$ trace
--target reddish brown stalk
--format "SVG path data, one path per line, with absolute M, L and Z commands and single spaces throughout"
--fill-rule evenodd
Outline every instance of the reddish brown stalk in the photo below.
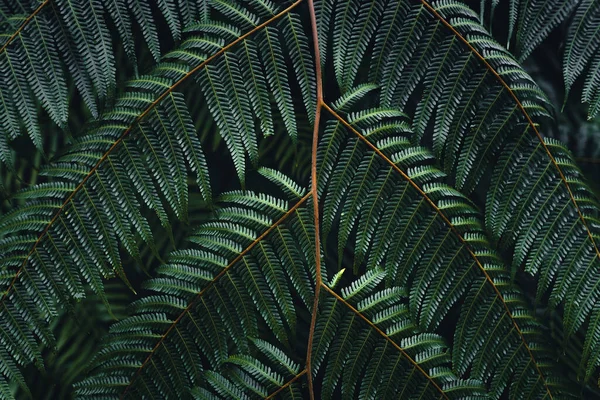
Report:
M 313 380 L 311 368 L 312 354 L 312 348 L 318 310 L 320 290 L 322 284 L 321 273 L 321 264 L 319 212 L 319 204 L 317 186 L 318 182 L 317 171 L 317 154 L 319 129 L 321 110 L 323 103 L 323 93 L 321 69 L 321 65 L 315 9 L 313 0 L 308 0 L 308 4 L 311 23 L 315 61 L 316 86 L 317 94 L 312 146 L 311 169 L 311 189 L 313 205 L 315 237 L 315 290 L 312 314 L 307 346 L 306 363 L 307 379 L 310 399 L 314 400 Z
M 305 369 L 295 376 L 274 392 L 266 397 L 265 400 L 275 399 L 273 398 L 280 393 L 299 379 L 307 372 L 306 369 Z
M 298 0 L 284 10 L 245 34 L 239 37 L 212 55 L 187 73 L 166 90 L 147 107 L 133 122 L 103 155 L 66 199 L 42 232 L 36 241 L 6 290 L 0 302 L 2 304 L 14 286 L 19 276 L 25 267 L 29 258 L 36 249 L 38 245 L 54 223 L 62 213 L 65 208 L 82 188 L 85 184 L 112 152 L 130 133 L 133 129 L 147 114 L 153 110 L 155 106 L 191 76 L 204 67 L 211 61 L 222 54 L 254 33 L 286 14 L 298 5 L 305 0 Z
M 520 101 L 516 94 L 488 61 L 448 22 L 425 0 L 420 0 L 425 8 L 454 34 L 459 40 L 465 44 L 468 48 L 485 66 L 508 92 L 513 99 L 540 141 L 542 146 L 546 152 L 557 171 L 568 192 L 570 198 L 580 218 L 598 258 L 600 258 L 600 250 L 597 245 L 590 229 L 578 204 L 574 196 L 570 186 L 563 172 L 544 140 L 536 125 Z
M 0 49 L 0 53 L 4 52 L 6 49 L 12 42 L 23 30 L 28 24 L 51 0 L 46 0 L 38 6 L 23 22 L 17 29 L 8 39 Z
M 257 238 L 236 257 L 217 275 L 204 287 L 180 314 L 171 324 L 155 345 L 139 368 L 137 369 L 136 373 L 124 390 L 120 397 L 122 400 L 143 369 L 148 363 L 169 334 L 176 326 L 180 321 L 192 308 L 201 297 L 221 278 L 254 247 L 270 233 L 291 215 L 313 194 L 309 192 L 282 216 Z

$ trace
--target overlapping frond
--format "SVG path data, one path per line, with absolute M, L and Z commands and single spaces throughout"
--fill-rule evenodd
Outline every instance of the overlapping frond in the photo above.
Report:
M 0 134 L 6 143 L 26 132 L 36 147 L 42 151 L 38 104 L 42 106 L 57 125 L 65 127 L 68 119 L 69 83 L 73 81 L 90 112 L 96 117 L 102 103 L 112 95 L 115 89 L 115 65 L 112 42 L 105 16 L 109 15 L 114 22 L 125 50 L 132 60 L 136 61 L 136 46 L 133 36 L 132 20 L 136 20 L 151 52 L 156 60 L 160 59 L 161 52 L 156 25 L 152 11 L 153 2 L 134 0 L 48 0 L 42 1 L 24 1 L 2 22 L 0 38 L 0 78 L 3 84 L 0 90 L 0 121 L 2 125 Z M 175 40 L 180 39 L 182 28 L 190 25 L 198 19 L 207 22 L 209 15 L 208 0 L 188 1 L 156 0 L 156 4 L 163 14 Z M 0 160 L 8 164 L 7 150 L 0 146 Z
M 552 308 L 563 302 L 565 311 L 565 326 L 567 335 L 573 334 L 586 320 L 593 322 L 588 328 L 587 339 L 591 339 L 600 328 L 592 318 L 600 294 L 596 287 L 599 277 L 600 258 L 598 228 L 598 203 L 585 182 L 570 153 L 561 143 L 541 137 L 538 125 L 532 118 L 539 119 L 538 109 L 547 108 L 544 98 L 535 87 L 523 88 L 522 75 L 507 69 L 506 62 L 498 62 L 486 45 L 476 52 L 480 54 L 488 53 L 486 67 L 500 76 L 501 91 L 507 91 L 521 113 L 519 117 L 522 123 L 515 121 L 516 134 L 507 135 L 507 127 L 502 128 L 504 144 L 493 172 L 486 200 L 486 225 L 502 250 L 512 253 L 512 272 L 524 270 L 532 275 L 539 276 L 538 287 L 539 299 L 543 293 L 550 293 Z M 572 239 L 565 238 L 564 225 L 575 226 Z M 588 362 L 588 375 L 592 371 L 594 360 L 584 355 L 582 363 Z M 467 23 L 458 27 L 466 37 L 471 31 Z M 558 247 L 550 237 L 561 238 Z M 504 116 L 512 106 L 506 106 Z M 475 46 L 481 46 L 476 40 Z M 556 274 L 558 268 L 562 273 Z
M 510 383 L 511 397 L 515 398 L 526 393 L 534 398 L 567 394 L 569 390 L 559 371 L 552 368 L 553 348 L 545 337 L 545 329 L 534 317 L 521 292 L 510 280 L 503 261 L 487 239 L 480 216 L 474 205 L 460 193 L 444 183 L 445 174 L 435 168 L 433 155 L 424 147 L 413 147 L 410 143 L 411 132 L 405 117 L 389 108 L 371 108 L 350 113 L 348 121 L 326 106 L 334 118 L 328 122 L 321 144 L 320 186 L 323 190 L 324 228 L 337 221 L 338 261 L 342 261 L 343 251 L 353 250 L 354 271 L 375 271 L 382 265 L 386 276 L 385 288 L 404 287 L 408 290 L 407 310 L 416 325 L 425 331 L 434 331 L 452 308 L 460 304 L 460 317 L 454 332 L 453 369 L 461 376 L 466 375 L 487 383 L 492 398 L 498 398 Z M 488 354 L 503 354 L 492 360 Z
M 591 317 L 600 294 L 596 285 L 600 278 L 597 221 L 598 205 L 581 176 L 570 154 L 561 145 L 541 136 L 539 123 L 547 120 L 549 106 L 543 93 L 506 50 L 489 37 L 472 11 L 459 2 L 444 0 L 430 4 L 426 1 L 405 2 L 404 6 L 384 7 L 384 14 L 373 38 L 377 51 L 373 54 L 370 74 L 379 88 L 379 99 L 384 115 L 410 109 L 413 132 L 404 139 L 413 144 L 431 144 L 436 159 L 448 176 L 445 180 L 466 195 L 481 193 L 487 195 L 485 204 L 480 204 L 485 213 L 485 226 L 498 249 L 511 257 L 513 277 L 519 270 L 543 277 L 538 286 L 540 295 L 550 293 L 553 307 L 564 306 L 566 331 L 573 334 L 585 321 L 592 321 L 588 335 L 589 340 L 599 328 Z M 356 84 L 365 82 L 360 74 L 350 78 Z M 388 35 L 397 34 L 391 44 Z M 481 178 L 492 174 L 490 181 Z
M 451 370 L 448 347 L 440 335 L 420 332 L 411 315 L 406 304 L 404 289 L 397 287 L 384 287 L 379 283 L 384 281 L 386 273 L 380 269 L 373 269 L 341 291 L 341 295 L 326 285 L 316 328 L 315 351 L 315 370 L 324 370 L 320 384 L 323 398 L 328 399 L 334 394 L 341 394 L 341 398 L 415 399 L 420 398 L 443 399 L 486 399 L 487 395 L 484 386 L 479 381 L 458 379 Z
M 147 282 L 146 287 L 156 293 L 135 303 L 135 315 L 116 324 L 111 330 L 112 334 L 96 361 L 98 368 L 92 376 L 81 383 L 79 393 L 84 398 L 105 397 L 139 398 L 144 396 L 168 398 L 186 398 L 196 385 L 195 398 L 205 398 L 210 391 L 225 398 L 264 397 L 275 391 L 301 372 L 300 364 L 286 356 L 303 333 L 297 329 L 297 319 L 308 313 L 313 283 L 314 259 L 310 209 L 306 203 L 311 201 L 309 195 L 294 199 L 292 205 L 273 197 L 247 191 L 226 193 L 220 197 L 225 207 L 218 209 L 215 219 L 200 226 L 189 239 L 191 247 L 171 253 L 168 263 L 159 268 L 157 277 Z M 260 353 L 271 361 L 266 365 L 258 359 Z M 300 303 L 293 300 L 292 293 L 299 295 Z M 288 390 L 297 390 L 296 385 L 289 385 Z
M 59 125 L 64 125 L 67 120 L 67 90 L 63 67 L 58 56 L 59 48 L 60 22 L 47 12 L 51 10 L 46 1 L 34 7 L 31 15 L 13 14 L 3 22 L 0 49 L 0 70 L 2 85 L 0 89 L 0 99 L 2 106 L 0 110 L 0 120 L 2 127 L 0 131 L 4 145 L 0 147 L 0 160 L 10 166 L 8 142 L 20 136 L 22 130 L 26 131 L 37 149 L 42 149 L 42 141 L 37 114 L 37 100 L 46 109 L 53 120 Z
M 157 22 L 152 12 L 153 4 L 159 9 L 169 29 L 174 40 L 181 40 L 183 30 L 196 21 L 207 22 L 210 16 L 209 0 L 195 0 L 191 1 L 181 0 L 156 0 L 152 2 L 137 0 L 100 0 L 117 28 L 121 41 L 128 56 L 132 61 L 136 62 L 136 49 L 133 31 L 133 21 L 137 23 L 150 52 L 156 61 L 160 61 L 161 53 L 159 35 L 157 28 Z
M 314 252 L 310 193 L 298 200 L 297 192 L 291 195 L 293 207 L 273 197 L 251 193 L 232 192 L 221 196 L 228 205 L 218 211 L 215 220 L 202 225 L 190 239 L 192 247 L 172 253 L 168 263 L 160 268 L 158 277 L 149 281 L 146 286 L 156 293 L 137 302 L 135 315 L 114 325 L 111 336 L 95 361 L 95 374 L 80 383 L 79 394 L 86 398 L 139 397 L 186 398 L 191 393 L 195 398 L 295 398 L 307 395 L 301 381 L 305 373 L 301 366 L 306 354 L 305 337 L 314 283 Z M 330 398 L 340 379 L 342 397 L 381 398 L 384 394 L 392 398 L 407 398 L 419 393 L 444 398 L 485 398 L 485 388 L 477 381 L 459 380 L 448 368 L 450 358 L 442 338 L 433 334 L 422 333 L 412 320 L 405 301 L 406 292 L 398 287 L 386 289 L 380 285 L 386 272 L 377 269 L 366 273 L 342 292 L 343 298 L 327 287 L 316 327 L 315 368 L 323 382 L 321 398 Z M 290 188 L 290 179 L 280 176 L 276 179 L 283 188 Z M 298 296 L 299 301 L 293 301 L 290 294 Z
M 588 104 L 588 118 L 592 119 L 597 116 L 600 110 L 600 57 L 598 56 L 600 48 L 600 6 L 596 0 L 566 0 L 540 1 L 529 1 L 509 0 L 509 11 L 507 49 L 513 40 L 516 44 L 514 51 L 517 58 L 521 61 L 525 60 L 561 23 L 568 22 L 568 31 L 563 52 L 563 71 L 565 86 L 565 103 L 576 79 L 585 73 L 585 78 L 581 101 Z M 500 2 L 495 0 L 482 2 L 480 18 L 491 28 L 494 12 Z M 489 11 L 489 18 L 484 17 Z
M 85 372 L 90 360 L 100 348 L 102 339 L 108 334 L 108 327 L 117 319 L 127 317 L 127 307 L 133 299 L 133 295 L 124 285 L 122 281 L 115 279 L 106 283 L 106 295 L 111 305 L 111 310 L 107 309 L 95 295 L 87 292 L 87 297 L 77 304 L 62 312 L 60 316 L 51 323 L 50 328 L 56 336 L 56 347 L 42 347 L 42 354 L 44 358 L 44 371 L 38 371 L 32 364 L 23 370 L 23 374 L 30 393 L 29 397 L 27 392 L 20 390 L 16 392 L 15 398 L 57 398 L 63 399 L 72 397 L 73 386 Z
M 12 14 L 3 22 L 0 49 L 0 71 L 2 83 L 0 90 L 0 120 L 2 124 L 0 134 L 7 143 L 25 132 L 38 149 L 42 151 L 42 139 L 38 117 L 38 104 L 42 106 L 57 125 L 65 128 L 68 118 L 68 82 L 73 81 L 87 106 L 94 116 L 98 113 L 98 99 L 105 99 L 113 90 L 115 82 L 115 68 L 110 35 L 103 16 L 104 10 L 102 1 L 28 1 L 20 2 L 17 14 Z M 0 160 L 10 165 L 7 153 L 8 149 L 0 148 Z
M 82 137 L 57 162 L 46 168 L 44 174 L 51 178 L 49 182 L 26 189 L 16 196 L 27 200 L 25 205 L 4 216 L 0 224 L 0 234 L 2 249 L 2 305 L 0 319 L 10 327 L 0 333 L 7 344 L 5 351 L 22 364 L 38 358 L 36 338 L 48 344 L 51 340 L 41 321 L 54 318 L 61 303 L 83 296 L 83 285 L 88 284 L 102 298 L 102 278 L 117 274 L 126 279 L 121 266 L 120 246 L 124 247 L 134 258 L 138 257 L 138 236 L 152 249 L 154 245 L 151 231 L 142 210 L 153 210 L 168 230 L 172 214 L 184 221 L 187 217 L 188 189 L 187 185 L 188 169 L 194 173 L 205 201 L 210 202 L 212 197 L 206 161 L 183 95 L 175 90 L 189 78 L 209 71 L 209 63 L 222 55 L 229 60 L 235 57 L 233 51 L 251 48 L 250 36 L 289 13 L 293 5 L 244 34 L 231 26 L 224 32 L 222 24 L 205 22 L 198 35 L 191 35 L 183 41 L 180 48 L 165 55 L 165 61 L 154 68 L 152 72 L 129 82 L 127 90 L 103 116 L 90 133 Z M 235 137 L 229 141 L 217 113 L 215 119 L 229 147 L 241 180 L 244 176 L 244 148 L 256 148 L 256 139 L 250 126 L 246 132 L 233 131 Z M 239 109 L 229 106 L 218 110 L 231 122 L 238 123 L 236 111 L 247 112 L 248 107 Z M 252 64 L 256 75 L 263 74 L 263 65 L 248 52 L 245 61 Z M 244 82 L 237 77 L 229 82 L 245 97 Z M 268 99 L 269 93 L 263 87 L 257 95 Z M 249 114 L 247 124 L 254 124 L 254 115 Z M 242 48 L 227 52 L 238 43 Z M 221 36 L 234 32 L 237 36 Z M 17 346 L 20 340 L 24 340 L 23 346 Z
M 82 398 L 296 398 L 309 395 L 326 398 L 573 398 L 582 388 L 572 377 L 590 379 L 600 359 L 600 263 L 599 206 L 564 146 L 540 134 L 551 113 L 545 96 L 509 52 L 489 37 L 478 16 L 462 3 L 454 0 L 329 0 L 307 1 L 314 44 L 297 2 L 215 0 L 194 2 L 165 0 L 156 3 L 178 47 L 162 55 L 149 5 L 134 0 L 90 1 L 92 7 L 48 1 L 78 63 L 95 58 L 84 79 L 92 97 L 111 93 L 111 50 L 99 10 L 109 10 L 123 38 L 125 50 L 134 58 L 133 23 L 136 19 L 154 57 L 162 61 L 147 74 L 128 81 L 124 92 L 58 160 L 42 170 L 48 181 L 17 194 L 26 204 L 0 218 L 0 394 L 10 398 L 9 380 L 27 390 L 19 369 L 29 363 L 44 367 L 39 342 L 52 346 L 53 338 L 47 327 L 64 305 L 83 296 L 88 285 L 105 301 L 102 278 L 118 275 L 127 283 L 122 250 L 139 260 L 141 247 L 156 248 L 148 215 L 153 213 L 168 232 L 174 219 L 188 220 L 188 176 L 193 173 L 203 200 L 211 204 L 213 215 L 190 236 L 188 248 L 174 250 L 144 287 L 148 292 L 133 304 L 133 315 L 115 324 L 102 350 L 94 357 L 92 374 L 77 386 Z M 218 161 L 232 164 L 243 190 L 253 169 L 284 192 L 290 201 L 247 190 L 225 192 L 214 204 L 208 164 L 195 127 L 205 121 L 188 108 L 184 93 L 200 96 L 232 158 Z M 271 136 L 284 136 L 291 144 L 303 141 L 304 115 L 314 129 L 310 192 L 277 169 L 259 166 Z M 58 81 L 44 88 L 49 72 L 22 65 L 14 70 L 13 87 L 34 95 L 6 107 L 4 121 L 19 128 L 38 112 L 27 109 L 38 101 L 58 116 Z M 570 9 L 571 3 L 554 3 L 560 10 L 540 28 L 548 11 L 537 2 L 521 6 L 537 15 L 518 21 L 520 50 L 525 55 Z M 526 273 L 535 284 L 536 304 L 561 317 L 559 342 L 552 338 L 520 286 Z M 39 11 L 23 26 L 18 18 L 8 23 L 17 33 L 0 52 L 0 57 L 23 57 L 16 44 L 43 12 Z M 578 370 L 557 362 L 562 352 L 582 347 Z M 580 74 L 588 54 L 573 48 L 573 74 Z M 571 343 L 585 329 L 583 345 Z M 24 50 L 39 51 L 36 47 L 22 40 Z M 194 78 L 200 86 L 182 91 Z
M 582 0 L 577 6 L 570 24 L 564 53 L 563 70 L 567 96 L 576 79 L 587 69 L 587 74 L 581 100 L 589 105 L 588 115 L 590 119 L 597 116 L 600 110 L 600 3 L 590 0 Z
M 106 136 L 94 135 L 79 143 L 77 149 L 62 158 L 60 162 L 45 169 L 45 174 L 55 178 L 52 183 L 38 185 L 19 193 L 27 201 L 24 206 L 4 215 L 0 224 L 1 245 L 4 256 L 2 260 L 2 309 L 0 316 L 1 324 L 14 328 L 2 331 L 2 340 L 17 345 L 28 329 L 46 344 L 51 344 L 50 336 L 39 331 L 40 327 L 57 315 L 60 306 L 83 296 L 85 282 L 103 299 L 102 277 L 109 277 L 116 273 L 125 279 L 119 248 L 121 244 L 134 258 L 139 257 L 138 236 L 152 248 L 155 243 L 148 223 L 142 212 L 142 204 L 157 213 L 164 225 L 168 225 L 167 206 L 181 218 L 185 218 L 185 208 L 187 204 L 186 161 L 191 164 L 198 159 L 190 158 L 190 151 L 201 152 L 198 142 L 196 147 L 188 146 L 184 139 L 195 138 L 195 130 L 190 128 L 186 109 L 177 107 L 184 99 L 178 94 L 172 94 L 172 103 L 155 109 L 158 116 L 140 125 L 139 133 L 120 143 L 119 148 L 108 153 L 97 153 L 97 149 L 106 146 Z M 167 136 L 150 123 L 163 119 L 170 124 L 178 120 L 168 117 L 169 107 L 174 107 L 187 126 L 173 125 Z M 25 348 L 31 348 L 30 357 L 37 346 L 31 333 L 30 340 L 16 347 L 8 346 L 4 349 L 15 356 Z M 157 193 L 162 193 L 168 202 L 159 199 Z M 25 357 L 18 360 L 22 363 L 29 362 Z M 174 142 L 179 134 L 182 143 Z
M 511 43 L 515 43 L 514 50 L 515 54 L 521 61 L 527 58 L 536 47 L 561 23 L 567 19 L 578 5 L 579 0 L 558 0 L 544 1 L 508 0 L 509 17 L 508 22 L 508 33 L 506 39 L 506 48 L 511 49 Z M 486 21 L 491 30 L 491 22 L 497 7 L 502 3 L 497 0 L 484 0 L 481 5 L 480 18 L 482 22 Z

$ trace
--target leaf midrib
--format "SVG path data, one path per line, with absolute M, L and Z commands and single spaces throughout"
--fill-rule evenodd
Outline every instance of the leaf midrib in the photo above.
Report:
M 444 391 L 430 375 L 420 366 L 418 362 L 409 355 L 404 348 L 399 345 L 383 331 L 364 315 L 328 286 L 322 282 L 322 288 L 355 314 L 366 323 L 389 343 L 401 353 L 404 358 L 405 358 L 436 388 L 445 399 L 449 399 Z
M 46 5 L 50 3 L 50 0 L 44 0 L 44 2 L 37 7 L 22 23 L 9 38 L 3 45 L 0 49 L 0 53 L 4 52 L 7 48 L 12 42 L 26 27 L 30 22 L 32 20 L 42 11 Z

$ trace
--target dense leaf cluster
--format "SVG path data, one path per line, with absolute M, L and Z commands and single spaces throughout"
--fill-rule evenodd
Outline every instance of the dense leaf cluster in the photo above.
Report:
M 521 63 L 558 25 L 567 20 L 564 79 L 567 93 L 589 65 L 582 93 L 592 118 L 600 105 L 598 1 L 508 2 L 507 47 L 501 45 L 486 31 L 500 2 L 481 3 L 480 14 L 457 0 L 197 0 L 70 0 L 44 0 L 1 3 L 0 96 L 0 160 L 14 174 L 20 136 L 28 136 L 39 151 L 45 151 L 46 119 L 68 135 L 61 151 L 39 169 L 40 181 L 10 195 L 17 205 L 0 216 L 0 398 L 40 396 L 31 383 L 32 368 L 56 367 L 47 349 L 82 349 L 67 380 L 80 398 L 286 398 L 558 399 L 596 396 L 600 348 L 600 205 L 564 143 L 545 136 L 557 111 Z M 93 351 L 81 344 L 82 334 L 57 322 L 80 317 L 90 297 L 104 304 L 96 319 L 88 325 L 102 341 Z M 81 99 L 91 119 L 71 138 L 73 99 Z M 132 294 L 115 294 L 112 278 L 118 276 Z M 142 48 L 152 56 L 151 67 L 138 67 Z M 118 71 L 122 63 L 132 72 L 123 82 Z M 119 320 L 104 327 L 110 316 Z

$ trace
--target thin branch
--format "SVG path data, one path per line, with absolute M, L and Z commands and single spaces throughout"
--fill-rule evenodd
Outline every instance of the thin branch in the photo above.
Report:
M 323 88 L 321 68 L 321 64 L 316 16 L 313 0 L 308 0 L 308 5 L 310 17 L 312 32 L 314 53 L 317 97 L 313 133 L 311 161 L 311 191 L 313 195 L 313 204 L 315 239 L 315 289 L 313 306 L 307 346 L 306 363 L 307 376 L 310 400 L 314 400 L 314 394 L 311 365 L 312 359 L 312 346 L 314 339 L 314 333 L 316 325 L 320 293 L 320 288 L 322 283 L 321 272 L 320 227 L 318 191 L 317 160 L 318 141 L 321 110 L 323 103 Z
M 158 341 L 136 372 L 120 397 L 122 399 L 140 374 L 142 370 L 147 364 L 168 335 L 176 326 L 179 322 L 192 308 L 208 290 L 238 262 L 261 241 L 270 233 L 282 223 L 302 205 L 313 194 L 310 192 L 303 197 L 291 208 L 258 237 L 236 257 L 217 275 L 204 287 L 180 314 L 172 323 Z
M 38 6 L 23 22 L 12 35 L 11 35 L 0 49 L 0 53 L 4 52 L 14 39 L 19 35 L 32 19 L 34 19 L 41 11 L 51 0 L 46 0 Z
M 526 119 L 540 141 L 542 146 L 548 155 L 552 163 L 558 171 L 559 175 L 567 190 L 571 200 L 574 205 L 579 216 L 586 230 L 598 258 L 600 258 L 600 250 L 597 245 L 590 229 L 576 200 L 569 184 L 563 172 L 545 142 L 536 125 L 533 121 L 515 93 L 494 68 L 470 43 L 425 0 L 421 0 L 422 4 L 460 40 L 465 44 L 468 48 L 486 67 L 507 91 L 514 100 Z
M 306 374 L 307 370 L 305 369 L 300 372 L 300 373 L 296 375 L 290 380 L 283 385 L 274 392 L 266 397 L 265 400 L 269 400 L 275 398 L 275 396 L 282 392 L 284 390 L 291 385 L 305 374 Z
M 323 284 L 324 289 L 358 316 L 380 335 L 385 339 L 395 348 L 423 375 L 427 378 L 442 395 L 444 398 L 448 399 L 448 397 L 442 389 L 435 381 L 413 358 L 401 347 L 384 332 L 371 321 L 349 303 L 330 288 L 327 285 Z
M 497 297 L 503 305 L 506 313 L 510 318 L 516 331 L 519 335 L 539 375 L 543 382 L 547 392 L 552 400 L 552 395 L 538 364 L 535 360 L 533 353 L 527 342 L 523 333 L 519 327 L 504 298 L 496 285 L 485 269 L 477 256 L 470 247 L 468 243 L 448 218 L 429 196 L 403 171 L 391 160 L 365 137 L 344 119 L 326 104 L 322 106 L 329 111 L 340 123 L 355 134 L 396 171 L 416 190 L 437 213 L 453 232 L 473 259 L 483 274 L 486 280 L 492 287 Z
M 582 157 L 577 157 L 576 156 L 575 161 L 579 163 L 592 164 L 600 164 L 600 158 Z
M 210 62 L 222 54 L 254 33 L 260 30 L 286 14 L 300 4 L 303 0 L 298 0 L 284 10 L 240 37 L 223 47 L 187 73 L 166 90 L 156 99 L 139 115 L 113 144 L 103 155 L 89 172 L 65 200 L 38 238 L 11 282 L 4 295 L 0 300 L 0 304 L 4 301 L 14 286 L 19 276 L 26 265 L 29 258 L 33 253 L 38 245 L 61 214 L 65 208 L 112 152 L 129 134 L 138 123 L 159 103 L 173 91 L 195 73 L 203 68 Z

